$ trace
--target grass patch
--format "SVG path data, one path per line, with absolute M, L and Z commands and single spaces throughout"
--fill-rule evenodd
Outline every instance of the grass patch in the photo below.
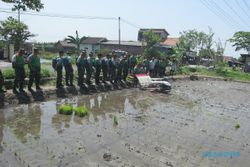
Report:
M 194 74 L 201 75 L 211 76 L 218 77 L 222 77 L 229 80 L 237 80 L 246 81 L 250 81 L 250 73 L 246 73 L 239 70 L 234 71 L 229 67 L 220 67 L 220 66 L 214 69 L 215 70 L 210 70 L 204 67 L 189 67 L 185 66 L 177 69 L 177 74 L 182 75 L 190 75 Z
M 53 70 L 51 66 L 52 65 L 41 65 L 41 78 L 48 77 L 56 76 L 56 74 Z M 6 79 L 14 79 L 15 77 L 15 70 L 12 68 L 6 68 L 2 70 L 3 76 Z M 25 67 L 25 71 L 26 77 L 29 77 L 29 73 L 30 71 L 26 65 Z
M 81 106 L 74 108 L 75 115 L 80 116 L 78 117 L 83 117 L 87 115 L 88 115 L 88 110 L 86 106 Z
M 73 113 L 73 107 L 70 105 L 61 105 L 59 108 L 59 114 L 70 115 Z
M 238 122 L 235 126 L 235 129 L 239 129 L 240 128 L 240 124 Z
M 112 122 L 114 126 L 118 125 L 118 119 L 116 115 L 112 115 Z

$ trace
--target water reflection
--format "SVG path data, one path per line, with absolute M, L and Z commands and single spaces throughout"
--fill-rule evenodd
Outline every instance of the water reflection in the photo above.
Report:
M 69 99 L 57 100 L 55 103 L 57 112 L 52 116 L 52 123 L 58 134 L 63 133 L 65 129 L 70 128 L 72 121 L 77 125 L 90 124 L 98 122 L 101 120 L 105 120 L 110 119 L 110 113 L 119 113 L 134 114 L 135 120 L 141 122 L 145 121 L 144 117 L 144 113 L 152 107 L 155 102 L 154 95 L 150 93 L 138 91 L 134 91 L 134 92 L 130 90 L 126 91 L 127 90 L 118 92 L 104 93 L 92 95 L 78 97 L 74 99 Z M 79 106 L 86 106 L 89 110 L 89 114 L 83 118 L 74 115 L 63 115 L 59 114 L 59 107 L 63 104 L 72 104 L 74 107 Z M 76 99 L 76 104 L 74 103 Z
M 58 134 L 62 133 L 63 132 L 65 128 L 69 128 L 70 126 L 71 116 L 69 115 L 65 115 L 59 114 L 59 109 L 62 104 L 61 100 L 57 100 L 56 103 L 56 110 L 57 110 L 56 114 L 53 115 L 52 119 L 52 123 L 56 130 L 57 130 Z M 70 103 L 69 102 L 66 98 L 65 103 L 66 104 Z
M 34 105 L 30 104 L 32 105 L 22 106 L 24 107 L 15 108 L 12 112 L 8 113 L 8 116 L 6 113 L 6 118 L 7 126 L 12 130 L 18 140 L 19 139 L 22 143 L 26 143 L 27 141 L 27 136 L 28 134 L 36 140 L 37 140 L 40 138 L 41 118 L 41 110 L 40 105 L 36 104 Z

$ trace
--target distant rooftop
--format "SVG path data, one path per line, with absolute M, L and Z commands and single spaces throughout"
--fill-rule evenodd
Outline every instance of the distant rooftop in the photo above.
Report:
M 163 28 L 143 28 L 139 30 L 140 32 L 151 31 L 157 33 L 164 32 L 169 35 L 169 33 Z
M 172 38 L 168 37 L 162 44 L 170 46 L 175 47 L 178 42 L 179 42 L 179 38 Z
M 138 41 L 120 41 L 121 46 L 122 45 L 133 46 L 142 46 L 142 42 Z M 109 40 L 105 42 L 100 43 L 103 45 L 119 45 L 119 41 L 117 40 Z
M 98 44 L 102 42 L 108 40 L 106 38 L 102 37 L 88 37 L 87 39 L 83 40 L 81 44 Z
M 76 45 L 72 43 L 68 43 L 67 41 L 58 41 L 56 44 L 60 43 L 63 47 L 76 47 Z

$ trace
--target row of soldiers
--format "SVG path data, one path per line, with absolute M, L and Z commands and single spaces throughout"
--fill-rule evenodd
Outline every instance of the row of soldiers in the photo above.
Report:
M 41 66 L 40 57 L 38 56 L 39 52 L 38 49 L 35 48 L 33 53 L 31 55 L 30 54 L 26 60 L 24 57 L 25 52 L 24 49 L 22 49 L 18 50 L 12 57 L 12 66 L 14 70 L 15 74 L 15 77 L 13 87 L 13 93 L 18 93 L 17 89 L 18 87 L 20 92 L 24 92 L 23 87 L 24 87 L 25 73 L 25 64 L 28 64 L 29 70 L 30 70 L 29 75 L 28 91 L 33 91 L 32 88 L 32 86 L 35 79 L 36 89 L 37 90 L 41 90 L 40 83 L 40 76 Z M 4 78 L 1 69 L 0 70 L 0 92 L 2 93 L 6 92 L 3 88 L 4 82 Z
M 82 51 L 76 59 L 77 70 L 78 74 L 78 85 L 80 88 L 84 88 L 85 84 L 92 85 L 92 77 L 94 78 L 97 85 L 102 82 L 104 83 L 108 81 L 112 83 L 119 83 L 123 81 L 127 82 L 126 81 L 128 74 L 132 74 L 147 73 L 154 77 L 158 75 L 164 75 L 166 66 L 166 62 L 153 58 L 149 59 L 145 59 L 142 63 L 138 63 L 136 57 L 133 55 L 126 54 L 122 56 L 119 56 L 115 53 L 104 55 L 100 53 L 95 57 L 92 52 L 87 56 L 86 51 Z M 35 48 L 32 54 L 28 56 L 28 59 L 24 58 L 24 50 L 20 48 L 12 58 L 12 66 L 15 72 L 15 78 L 13 88 L 13 93 L 17 93 L 17 89 L 18 87 L 20 92 L 24 92 L 23 87 L 24 87 L 25 71 L 25 64 L 28 64 L 29 70 L 29 75 L 28 90 L 33 92 L 32 87 L 34 80 L 35 82 L 36 90 L 41 90 L 40 84 L 41 70 L 41 63 L 39 55 L 39 50 Z M 56 86 L 58 89 L 63 87 L 62 80 L 63 82 L 63 67 L 65 70 L 65 80 L 66 86 L 74 86 L 74 69 L 72 63 L 72 58 L 70 52 L 64 53 L 64 51 L 59 51 L 59 55 L 52 60 L 52 66 L 57 73 Z M 2 87 L 3 83 L 3 78 L 0 70 L 0 91 L 3 91 Z
M 77 57 L 76 62 L 78 74 L 78 86 L 83 88 L 85 83 L 89 85 L 93 83 L 91 80 L 93 75 L 95 80 L 95 84 L 99 84 L 102 82 L 110 81 L 112 83 L 118 83 L 122 81 L 126 81 L 128 74 L 136 67 L 137 61 L 135 56 L 131 56 L 127 54 L 119 58 L 115 53 L 111 54 L 104 55 L 99 53 L 96 58 L 92 52 L 91 52 L 88 57 L 86 51 L 84 51 Z M 64 56 L 64 52 L 60 51 L 58 57 L 52 62 L 54 68 L 57 72 L 57 82 L 56 84 L 57 88 L 63 87 L 62 80 L 63 74 L 62 76 L 63 66 L 65 69 L 65 82 L 67 86 L 73 86 L 74 74 L 74 69 L 72 65 L 72 60 L 71 55 L 68 51 L 66 56 Z M 101 76 L 102 74 L 102 80 Z

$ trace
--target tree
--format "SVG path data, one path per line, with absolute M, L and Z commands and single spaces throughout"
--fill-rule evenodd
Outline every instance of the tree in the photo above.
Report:
M 84 37 L 79 38 L 78 32 L 76 29 L 76 37 L 74 37 L 69 35 L 66 39 L 67 42 L 75 44 L 77 48 L 77 55 L 81 54 L 80 53 L 80 44 L 83 43 L 81 42 L 87 38 L 88 37 L 82 36 Z
M 243 50 L 241 49 L 248 51 L 246 52 L 250 53 L 250 32 L 238 31 L 240 32 L 236 32 L 231 39 L 228 40 L 232 43 L 234 44 L 231 46 L 236 47 L 235 50 L 236 51 Z
M 42 2 L 41 4 L 41 0 L 2 0 L 3 2 L 12 4 L 14 5 L 12 9 L 15 10 L 20 10 L 20 9 L 24 11 L 28 10 L 26 9 L 36 10 L 34 11 L 39 11 L 44 8 L 44 6 Z
M 7 20 L 3 21 L 0 21 L 0 34 L 3 38 L 3 39 L 9 43 L 13 43 L 15 48 L 15 49 L 19 49 L 26 40 L 35 35 L 33 34 L 31 34 L 28 30 L 28 26 L 22 22 L 20 22 L 12 17 L 8 17 Z
M 160 36 L 152 32 L 152 30 L 148 30 L 150 31 L 145 31 L 143 34 L 143 39 L 145 40 L 146 44 L 145 48 L 144 46 L 143 55 L 145 57 L 158 57 L 160 55 L 159 51 L 158 51 L 155 49 L 154 48 L 155 45 L 161 41 Z

